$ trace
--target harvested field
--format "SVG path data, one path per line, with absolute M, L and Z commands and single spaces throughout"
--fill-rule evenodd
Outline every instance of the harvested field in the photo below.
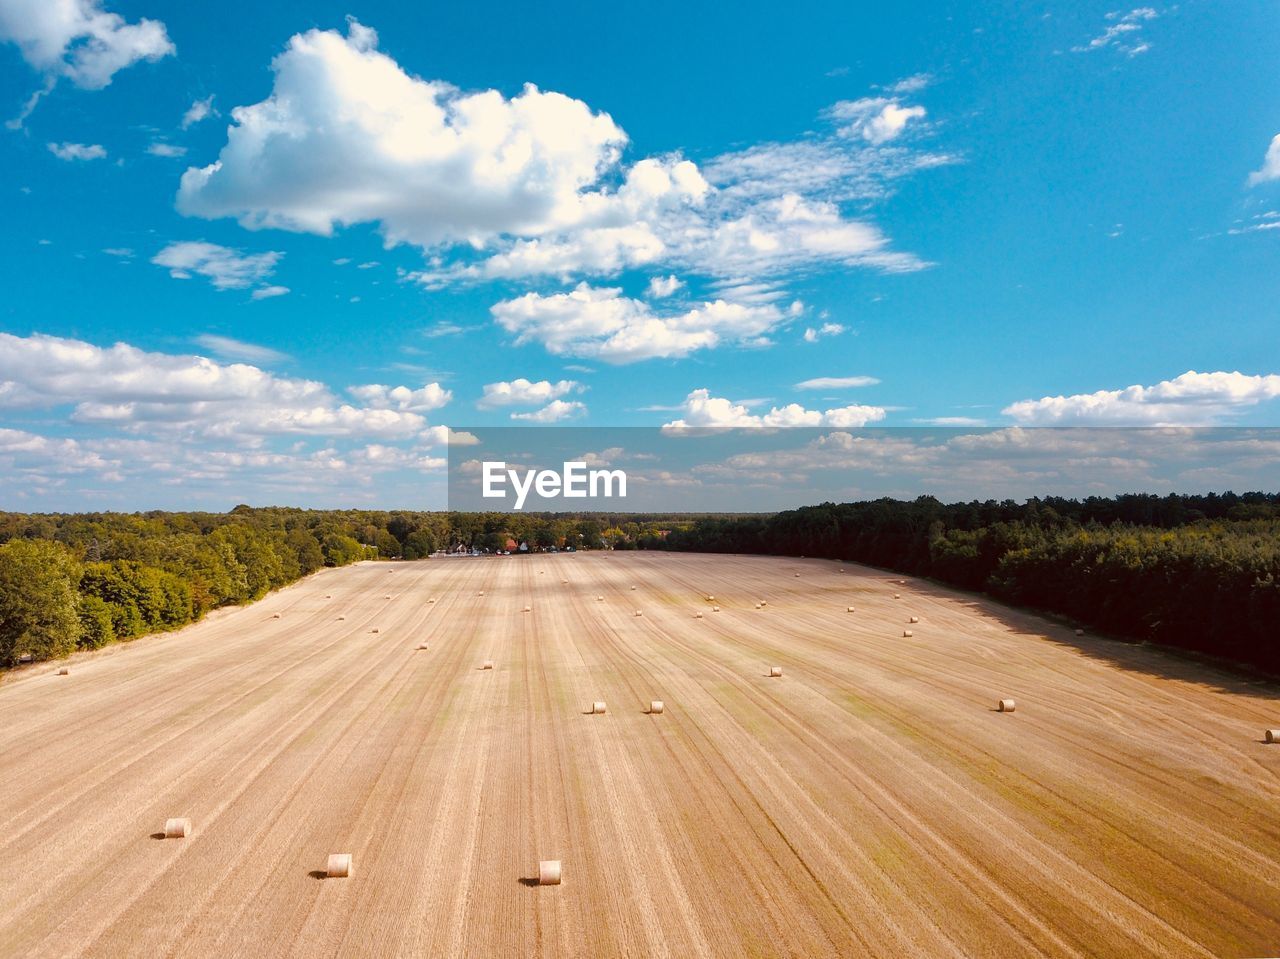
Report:
M 23 668 L 0 684 L 0 951 L 1 956 L 406 956 L 1255 956 L 1280 954 L 1280 747 L 1263 744 L 1263 731 L 1280 723 L 1277 690 L 1149 649 L 1115 644 L 940 587 L 819 560 L 615 553 L 368 564 L 320 573 L 247 609 L 219 612 L 195 627 L 76 657 L 73 676 L 58 679 L 54 663 Z M 156 828 L 178 814 L 197 826 L 185 839 L 167 842 Z M 326 879 L 329 855 L 350 854 L 351 878 Z M 585 718 L 582 704 L 607 700 L 609 712 Z M 563 864 L 563 883 L 547 885 L 551 859 Z M 921 619 L 901 638 L 905 604 Z M 635 616 L 634 585 L 643 585 L 644 616 Z M 712 595 L 721 612 L 694 623 Z M 1016 714 L 998 713 L 1000 698 L 1016 699 Z

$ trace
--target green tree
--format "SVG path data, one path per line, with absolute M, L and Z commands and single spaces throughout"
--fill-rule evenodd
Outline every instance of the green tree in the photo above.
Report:
M 17 539 L 0 546 L 0 661 L 11 665 L 23 656 L 29 655 L 38 660 L 64 656 L 74 651 L 81 629 L 76 607 L 76 587 L 81 571 L 68 549 L 59 543 L 46 540 Z

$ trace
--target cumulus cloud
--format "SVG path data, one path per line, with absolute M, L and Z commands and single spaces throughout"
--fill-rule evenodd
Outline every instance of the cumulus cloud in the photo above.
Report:
M 1261 168 L 1249 175 L 1248 182 L 1250 186 L 1255 186 L 1261 183 L 1280 179 L 1280 134 L 1277 134 L 1272 140 L 1267 151 Z
M 583 415 L 587 412 L 586 405 L 578 401 L 555 400 L 543 408 L 533 412 L 519 412 L 511 414 L 511 419 L 540 423 L 552 423 Z
M 427 412 L 446 406 L 452 399 L 452 392 L 433 382 L 417 390 L 412 390 L 403 386 L 391 387 L 375 384 L 351 387 L 348 391 L 367 406 L 373 409 L 390 409 L 415 412 Z
M 446 242 L 480 243 L 500 233 L 535 234 L 570 223 L 583 216 L 581 192 L 617 161 L 627 137 L 607 114 L 593 112 L 584 102 L 530 85 L 510 100 L 495 90 L 466 93 L 444 82 L 415 79 L 377 48 L 377 34 L 353 20 L 345 37 L 334 31 L 313 30 L 294 36 L 272 65 L 276 84 L 268 100 L 233 110 L 228 140 L 214 164 L 188 170 L 181 182 L 177 205 L 184 214 L 208 217 L 234 216 L 249 228 L 273 227 L 328 235 L 338 225 L 377 221 L 389 243 L 407 242 L 428 248 Z
M 859 137 L 873 146 L 879 146 L 897 138 L 903 133 L 911 120 L 923 119 L 926 115 L 926 109 L 920 106 L 904 106 L 897 98 L 867 97 L 850 101 L 840 101 L 831 107 L 829 113 L 835 121 L 846 124 L 838 130 L 844 136 Z
M 670 315 L 659 315 L 645 302 L 625 297 L 619 288 L 593 288 L 584 282 L 568 293 L 546 295 L 531 293 L 493 305 L 491 311 L 498 324 L 516 336 L 517 345 L 538 341 L 552 354 L 596 358 L 618 365 L 647 359 L 679 357 L 724 343 L 745 344 L 759 343 L 768 332 L 804 309 L 797 300 L 786 313 L 775 304 L 751 305 L 715 300 Z
M 1177 377 L 1149 386 L 1136 385 L 1116 390 L 1102 390 L 1089 394 L 1063 395 L 1019 401 L 1001 410 L 1006 415 L 1026 425 L 1210 425 L 1225 422 L 1249 408 L 1280 396 L 1280 374 L 1248 375 L 1237 372 L 1202 373 L 1189 371 Z
M 806 328 L 803 335 L 804 342 L 814 343 L 825 337 L 833 336 L 842 334 L 846 331 L 846 327 L 841 324 L 831 322 L 827 322 L 816 328 Z
M 856 428 L 883 419 L 886 411 L 881 407 L 854 405 L 821 411 L 809 410 L 798 404 L 789 404 L 782 407 L 773 407 L 768 413 L 761 415 L 752 414 L 745 403 L 712 396 L 706 388 L 689 392 L 682 407 L 683 417 L 664 424 L 664 429 L 735 427 L 810 427 L 827 426 L 845 428 Z
M 1132 8 L 1129 12 L 1115 11 L 1105 14 L 1109 24 L 1102 33 L 1095 37 L 1086 44 L 1072 47 L 1072 52 L 1080 53 L 1110 48 L 1131 57 L 1147 52 L 1152 46 L 1141 36 L 1144 25 L 1159 16 L 1158 11 L 1151 7 Z
M 647 293 L 650 298 L 663 298 L 671 296 L 686 285 L 679 278 L 673 275 L 663 277 L 657 276 L 651 278 L 647 286 Z
M 143 18 L 130 24 L 117 14 L 106 11 L 101 0 L 0 0 L 0 38 L 16 44 L 29 65 L 44 75 L 46 84 L 29 99 L 20 116 L 9 126 L 18 128 L 44 95 L 51 91 L 60 79 L 66 79 L 82 89 L 100 89 L 110 84 L 116 73 L 142 60 L 155 61 L 176 52 L 162 22 Z
M 214 94 L 207 97 L 194 101 L 184 114 L 181 123 L 181 128 L 185 130 L 211 116 L 216 116 L 217 112 L 213 107 Z
M 251 299 L 257 301 L 286 295 L 290 292 L 290 288 L 280 285 L 270 285 L 256 288 L 251 294 Z
M 284 254 L 274 251 L 257 254 L 246 254 L 241 251 L 202 241 L 172 242 L 151 259 L 153 264 L 167 268 L 175 279 L 189 279 L 194 275 L 200 275 L 208 279 L 217 290 L 244 289 L 253 286 L 272 274 L 277 263 Z
M 277 376 L 247 363 L 221 364 L 205 357 L 147 352 L 122 342 L 105 348 L 81 341 L 38 334 L 24 338 L 0 332 L 0 408 L 47 408 L 71 406 L 71 420 L 135 432 L 152 431 L 253 442 L 256 437 L 279 434 L 414 437 L 427 426 L 419 411 L 447 403 L 448 394 L 433 383 L 419 390 L 381 386 L 353 387 L 351 393 L 366 402 L 362 407 L 340 402 L 324 384 L 315 381 Z
M 837 390 L 878 385 L 881 381 L 876 377 L 861 375 L 840 377 L 818 377 L 805 380 L 795 384 L 795 390 Z
M 464 92 L 443 81 L 414 78 L 378 49 L 375 32 L 352 20 L 347 33 L 316 30 L 294 36 L 273 63 L 275 86 L 267 100 L 232 111 L 234 124 L 216 163 L 186 171 L 178 194 L 180 212 L 203 217 L 233 216 L 249 228 L 274 227 L 328 235 L 341 224 L 374 223 L 389 245 L 406 242 L 423 248 L 428 263 L 415 277 L 430 286 L 499 278 L 609 276 L 637 267 L 679 268 L 714 277 L 785 272 L 800 266 L 851 265 L 887 270 L 921 269 L 927 263 L 890 249 L 889 241 L 875 225 L 846 217 L 835 204 L 847 194 L 811 169 L 789 189 L 766 158 L 727 157 L 711 163 L 721 183 L 714 187 L 697 165 L 676 155 L 643 158 L 627 167 L 620 163 L 627 136 L 609 115 L 567 96 L 529 86 L 510 99 L 495 91 Z M 887 152 L 854 176 L 873 181 L 875 164 L 896 174 L 928 164 L 907 159 L 907 151 Z M 858 167 L 851 146 L 832 146 L 833 138 L 821 148 L 833 157 L 828 166 Z M 921 113 L 913 106 L 904 117 L 883 120 L 883 139 Z
M 108 155 L 106 151 L 101 145 L 95 144 L 91 145 L 69 142 L 56 143 L 52 142 L 46 144 L 50 152 L 54 154 L 57 158 L 66 161 L 84 161 L 104 158 Z
M 151 155 L 166 158 L 176 158 L 184 156 L 187 152 L 187 148 L 182 146 L 176 145 L 161 141 L 155 141 L 148 146 L 146 152 Z
M 553 383 L 547 380 L 534 382 L 524 378 L 518 378 L 512 381 L 501 381 L 483 385 L 483 397 L 478 401 L 477 406 L 482 409 L 491 409 L 504 406 L 545 404 L 553 400 L 557 400 L 573 392 L 580 392 L 583 386 L 574 380 L 563 380 Z

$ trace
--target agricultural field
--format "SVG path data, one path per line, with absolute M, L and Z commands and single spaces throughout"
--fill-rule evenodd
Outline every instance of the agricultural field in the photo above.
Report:
M 363 564 L 316 574 L 249 607 L 218 612 L 188 629 L 14 672 L 0 690 L 0 956 L 125 956 L 1255 956 L 1280 954 L 1280 748 L 1263 742 L 1265 729 L 1280 727 L 1278 689 L 1146 648 L 1115 643 L 926 582 L 830 561 L 685 554 L 590 553 Z M 562 883 L 539 885 L 539 862 L 560 860 Z M 326 875 L 331 853 L 352 856 L 349 877 Z M 186 838 L 165 838 L 167 819 L 190 818 Z

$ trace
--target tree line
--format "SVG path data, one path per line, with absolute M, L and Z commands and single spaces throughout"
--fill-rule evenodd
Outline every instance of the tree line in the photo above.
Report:
M 662 544 L 665 549 L 823 557 L 863 563 L 930 578 L 967 589 L 982 590 L 1005 601 L 1058 613 L 1118 637 L 1199 651 L 1280 674 L 1280 494 L 1228 494 L 1197 496 L 1136 495 L 1076 500 L 1054 498 L 945 504 L 931 497 L 838 504 L 828 503 L 767 516 L 702 519 L 672 531 Z

